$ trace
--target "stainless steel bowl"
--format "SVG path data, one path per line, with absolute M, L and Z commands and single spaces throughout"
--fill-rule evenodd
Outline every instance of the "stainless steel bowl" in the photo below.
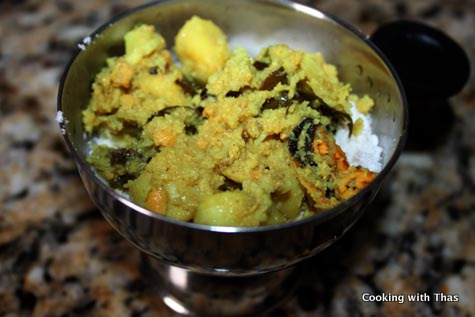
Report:
M 132 10 L 105 24 L 91 35 L 91 43 L 83 50 L 78 49 L 65 71 L 59 88 L 58 107 L 66 120 L 60 126 L 65 129 L 64 139 L 72 153 L 85 186 L 91 198 L 111 225 L 128 240 L 145 253 L 158 260 L 160 264 L 194 273 L 235 278 L 286 269 L 331 245 L 349 229 L 362 214 L 365 208 L 373 199 L 401 152 L 407 131 L 407 107 L 401 85 L 395 73 L 387 61 L 366 36 L 347 24 L 316 10 L 295 3 L 284 1 L 183 0 L 154 2 Z M 261 48 L 270 44 L 284 43 L 295 49 L 321 52 L 328 62 L 336 65 L 342 81 L 351 83 L 354 93 L 370 95 L 375 101 L 376 105 L 372 113 L 374 132 L 378 135 L 383 151 L 384 168 L 372 183 L 354 197 L 332 209 L 306 219 L 279 225 L 252 228 L 222 227 L 207 226 L 177 221 L 149 211 L 128 200 L 108 186 L 85 160 L 89 150 L 88 138 L 85 134 L 81 119 L 81 112 L 87 105 L 90 98 L 92 81 L 109 56 L 123 53 L 123 35 L 138 23 L 153 24 L 164 37 L 171 49 L 174 36 L 186 20 L 193 15 L 211 19 L 223 29 L 233 47 L 242 46 L 254 54 Z

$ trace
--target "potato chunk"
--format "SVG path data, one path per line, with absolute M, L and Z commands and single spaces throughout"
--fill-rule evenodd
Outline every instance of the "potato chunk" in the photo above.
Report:
M 253 211 L 250 207 L 251 203 L 248 196 L 242 192 L 236 191 L 232 192 L 221 192 L 205 198 L 199 205 L 194 220 L 196 223 L 209 225 L 228 226 L 257 225 L 260 223 L 253 223 Z
M 201 81 L 206 82 L 210 75 L 223 68 L 226 61 L 231 56 L 231 51 L 228 45 L 226 37 L 222 30 L 211 21 L 202 19 L 196 16 L 188 20 L 178 33 L 175 39 L 175 51 L 183 65 L 183 68 L 186 73 Z
M 126 49 L 125 59 L 128 64 L 133 65 L 137 64 L 142 58 L 151 54 L 156 51 L 160 51 L 164 49 L 166 45 L 164 38 L 156 32 L 154 27 L 150 25 L 142 25 L 130 31 L 125 35 L 125 51 Z

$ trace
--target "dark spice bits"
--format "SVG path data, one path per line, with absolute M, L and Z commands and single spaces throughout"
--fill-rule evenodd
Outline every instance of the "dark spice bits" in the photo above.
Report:
M 241 92 L 239 91 L 230 91 L 224 96 L 229 97 L 235 98 L 240 96 L 241 94 Z
M 185 77 L 186 78 L 184 78 L 180 80 L 176 80 L 175 83 L 181 87 L 185 93 L 191 96 L 193 96 L 199 91 L 205 88 L 204 85 L 196 81 Z
M 260 90 L 266 90 L 270 91 L 271 90 L 280 83 L 287 86 L 288 82 L 287 75 L 283 67 L 280 67 L 280 68 L 274 71 L 265 79 L 261 85 Z
M 142 133 L 142 128 L 138 126 L 136 122 L 128 121 L 124 121 L 123 124 L 123 128 L 121 132 L 129 135 L 136 138 L 139 138 Z
M 255 61 L 253 64 L 254 68 L 259 71 L 263 70 L 269 66 L 269 64 L 261 61 Z
M 112 150 L 110 154 L 110 164 L 113 165 L 125 165 L 129 159 L 138 156 L 140 157 L 140 153 L 134 150 L 130 149 L 123 148 L 119 148 L 119 149 Z
M 242 184 L 234 181 L 226 177 L 225 176 L 224 182 L 218 189 L 222 191 L 238 190 L 242 190 Z
M 315 134 L 317 126 L 312 122 L 309 126 L 306 131 L 305 140 L 305 152 L 306 162 L 311 166 L 317 166 L 313 159 L 313 141 L 315 137 Z
M 196 129 L 198 128 L 193 125 L 186 125 L 185 128 L 185 133 L 188 135 L 194 135 L 196 134 L 198 130 Z
M 205 88 L 201 90 L 200 95 L 200 100 L 204 100 L 208 98 L 207 88 Z
M 136 178 L 138 176 L 125 173 L 127 174 L 121 175 L 117 175 L 116 177 L 109 181 L 110 186 L 113 188 L 122 188 L 127 182 Z
M 153 75 L 157 75 L 158 73 L 158 67 L 156 66 L 152 67 L 150 67 L 148 71 L 149 73 L 149 74 Z
M 317 97 L 314 93 L 312 89 L 305 80 L 302 80 L 297 83 L 296 90 L 296 94 L 295 98 L 299 101 L 303 101 L 307 100 L 308 101 L 312 101 L 316 99 Z
M 263 110 L 272 109 L 276 109 L 285 107 L 289 107 L 292 103 L 292 99 L 289 99 L 288 95 L 288 91 L 285 91 L 280 93 L 278 97 L 274 98 L 267 99 L 264 103 L 261 108 L 262 112 Z
M 317 97 L 317 102 L 313 102 L 309 105 L 313 107 L 313 108 L 318 109 L 323 115 L 331 118 L 332 120 L 339 121 L 347 122 L 349 132 L 349 136 L 351 136 L 353 132 L 353 121 L 350 115 L 342 111 L 337 110 L 331 107 L 322 100 L 321 98 Z
M 332 121 L 336 122 L 340 121 L 347 122 L 350 136 L 352 135 L 353 127 L 353 122 L 351 116 L 343 111 L 339 111 L 331 107 L 322 99 L 318 96 L 315 95 L 312 89 L 304 79 L 297 84 L 296 96 L 294 97 L 298 102 L 306 101 L 310 101 L 310 106 L 314 108 L 319 110 L 324 116 L 331 117 Z
M 295 157 L 302 167 L 304 167 L 308 164 L 311 166 L 317 166 L 317 163 L 313 159 L 313 154 L 312 145 L 316 130 L 316 126 L 311 118 L 306 118 L 298 125 L 294 128 L 288 142 L 289 151 L 291 155 Z M 305 135 L 305 142 L 304 151 L 299 151 L 298 145 L 300 136 L 304 131 Z M 302 158 L 302 153 L 304 155 Z
M 237 91 L 228 91 L 225 96 L 226 97 L 236 98 L 240 96 L 240 95 L 246 91 L 250 90 L 254 90 L 249 86 L 243 86 Z
M 163 116 L 172 114 L 175 110 L 181 107 L 189 108 L 192 109 L 191 107 L 187 106 L 171 106 L 169 107 L 168 107 L 159 111 L 148 118 L 147 123 L 149 123 L 153 118 Z

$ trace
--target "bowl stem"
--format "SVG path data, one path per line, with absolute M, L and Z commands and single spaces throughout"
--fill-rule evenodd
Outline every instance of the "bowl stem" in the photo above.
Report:
M 300 270 L 294 267 L 258 275 L 233 277 L 201 274 L 177 267 L 165 264 L 149 256 L 144 254 L 143 259 L 146 280 L 152 284 L 167 307 L 176 313 L 185 316 L 211 316 L 230 317 L 260 315 L 274 308 L 291 295 L 300 281 Z

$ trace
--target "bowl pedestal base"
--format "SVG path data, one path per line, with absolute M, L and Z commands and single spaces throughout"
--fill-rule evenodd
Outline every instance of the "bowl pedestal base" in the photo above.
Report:
M 212 275 L 197 273 L 181 268 L 165 264 L 147 255 L 143 255 L 144 272 L 148 282 L 153 284 L 153 288 L 157 290 L 166 306 L 178 314 L 186 316 L 215 316 L 226 317 L 260 315 L 273 308 L 291 295 L 300 280 L 300 270 L 294 267 L 286 269 L 257 275 L 228 277 L 223 275 Z

